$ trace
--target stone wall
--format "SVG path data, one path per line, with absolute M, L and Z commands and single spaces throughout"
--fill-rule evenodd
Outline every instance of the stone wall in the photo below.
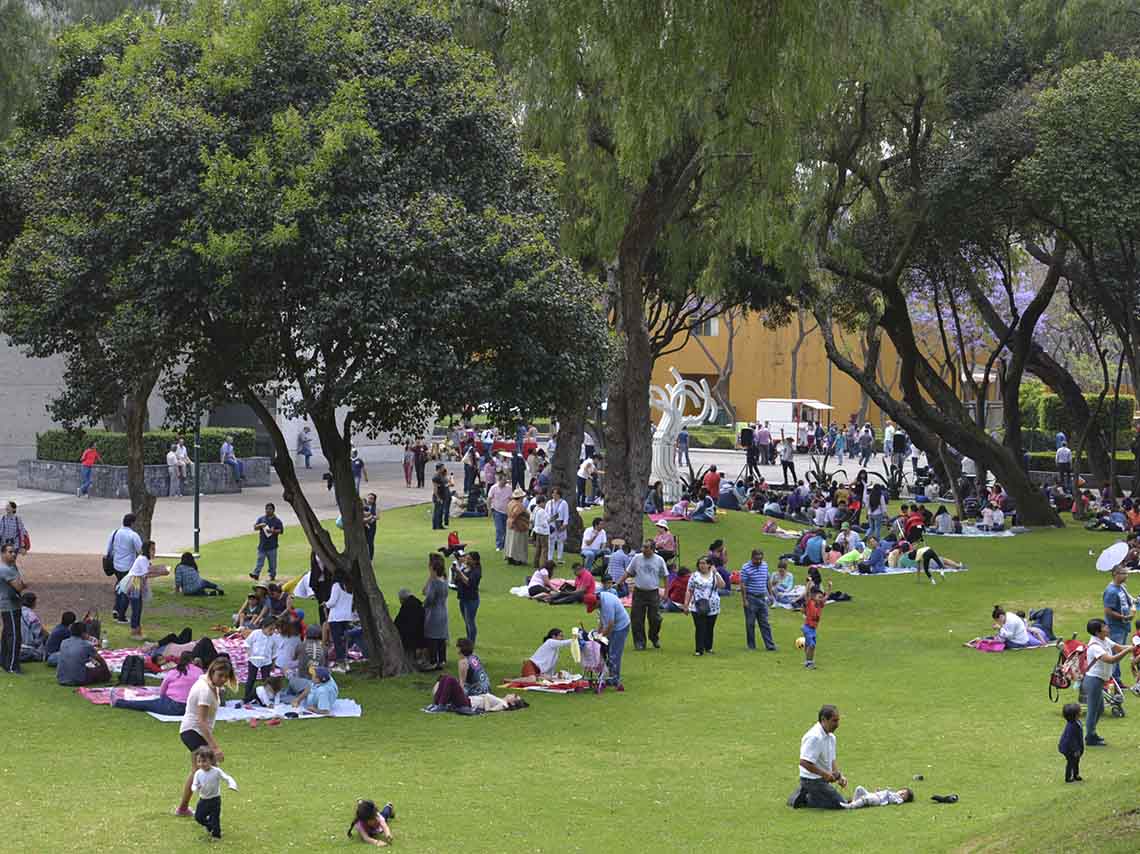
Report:
M 75 494 L 81 483 L 82 467 L 79 463 L 26 459 L 19 461 L 17 486 L 21 488 Z M 242 485 L 235 481 L 229 467 L 219 463 L 201 463 L 200 490 L 202 494 L 240 493 L 243 486 L 270 486 L 270 460 L 265 457 L 244 458 L 244 481 Z M 94 466 L 91 492 L 92 497 L 111 498 L 129 498 L 126 466 Z M 164 497 L 170 495 L 170 480 L 167 465 L 146 465 L 145 470 L 147 489 L 153 495 Z M 193 477 L 187 477 L 183 490 L 186 495 L 193 495 Z

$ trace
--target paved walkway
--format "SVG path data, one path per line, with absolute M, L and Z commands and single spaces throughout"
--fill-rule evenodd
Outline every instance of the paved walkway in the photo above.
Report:
M 130 510 L 129 501 L 124 499 L 82 499 L 58 493 L 15 489 L 16 470 L 0 468 L 0 497 L 17 501 L 19 513 L 29 532 L 34 553 L 75 554 L 98 554 L 104 551 L 110 533 Z M 253 532 L 251 527 L 268 502 L 273 502 L 286 525 L 297 524 L 292 509 L 281 497 L 281 487 L 273 473 L 273 486 L 246 488 L 241 494 L 205 495 L 200 498 L 201 544 Z M 160 553 L 179 553 L 193 546 L 193 498 L 158 498 L 152 528 L 152 536 Z M 368 468 L 370 482 L 361 486 L 364 492 L 377 492 L 382 510 L 430 501 L 430 489 L 409 489 L 404 485 L 402 464 L 369 461 Z M 328 520 L 337 516 L 335 503 L 321 478 L 324 467 L 300 471 L 304 490 L 319 517 Z

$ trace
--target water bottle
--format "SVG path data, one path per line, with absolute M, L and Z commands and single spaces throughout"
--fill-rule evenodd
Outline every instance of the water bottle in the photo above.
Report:
M 105 650 L 109 648 L 109 642 L 108 637 L 104 634 L 101 639 L 101 648 Z

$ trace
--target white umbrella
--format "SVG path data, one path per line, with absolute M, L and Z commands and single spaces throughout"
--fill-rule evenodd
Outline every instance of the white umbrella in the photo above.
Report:
M 1123 561 L 1129 552 L 1129 546 L 1124 542 L 1118 542 L 1104 550 L 1096 560 L 1096 569 L 1099 571 L 1108 571 L 1112 569 Z

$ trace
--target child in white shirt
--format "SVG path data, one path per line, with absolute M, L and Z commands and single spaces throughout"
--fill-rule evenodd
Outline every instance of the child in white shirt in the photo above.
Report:
M 258 678 L 266 679 L 271 675 L 273 663 L 277 648 L 276 631 L 276 620 L 269 617 L 260 627 L 251 632 L 246 638 L 244 643 L 248 651 L 248 663 L 244 702 L 251 703 L 256 699 L 255 688 Z
M 983 508 L 981 512 L 981 523 L 978 527 L 984 531 L 988 531 L 993 530 L 994 516 L 994 511 L 987 503 Z
M 195 750 L 195 760 L 197 768 L 192 779 L 191 790 L 198 793 L 199 798 L 195 811 L 195 820 L 209 831 L 213 838 L 221 839 L 220 817 L 221 807 L 220 789 L 222 780 L 225 781 L 230 789 L 237 790 L 237 785 L 234 779 L 215 764 L 216 758 L 214 751 L 206 745 Z
M 856 809 L 877 806 L 898 805 L 913 801 L 914 797 L 913 791 L 908 788 L 897 790 L 883 789 L 875 791 L 870 791 L 861 786 L 857 786 L 854 792 L 854 796 L 851 801 L 840 804 L 843 809 Z

